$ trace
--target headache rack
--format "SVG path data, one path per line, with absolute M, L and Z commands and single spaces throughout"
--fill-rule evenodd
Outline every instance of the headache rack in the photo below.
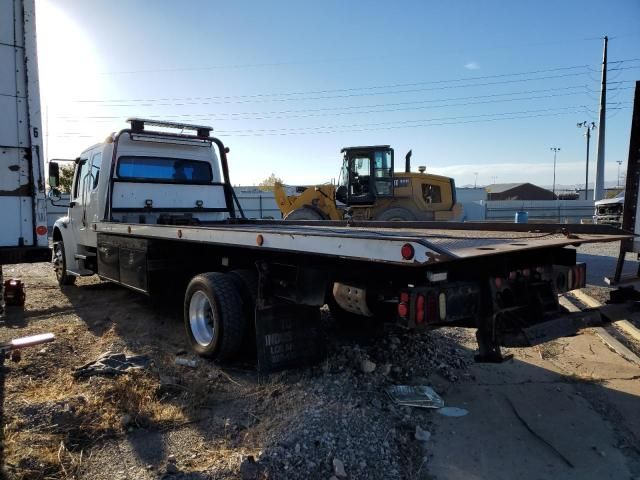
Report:
M 141 133 L 145 131 L 145 126 L 180 129 L 182 131 L 192 131 L 196 132 L 196 136 L 200 138 L 209 138 L 213 128 L 209 126 L 194 125 L 181 123 L 139 118 L 129 118 L 125 121 L 130 124 L 132 133 Z

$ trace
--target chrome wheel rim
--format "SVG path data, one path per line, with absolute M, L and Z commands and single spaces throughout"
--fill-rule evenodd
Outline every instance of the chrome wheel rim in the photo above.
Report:
M 196 342 L 203 347 L 209 346 L 214 338 L 215 332 L 213 317 L 213 309 L 205 293 L 201 291 L 196 291 L 191 298 L 189 308 L 189 317 L 191 332 Z
M 64 272 L 64 262 L 63 253 L 62 249 L 59 244 L 55 243 L 54 246 L 54 254 L 53 258 L 54 270 L 57 278 L 61 278 Z

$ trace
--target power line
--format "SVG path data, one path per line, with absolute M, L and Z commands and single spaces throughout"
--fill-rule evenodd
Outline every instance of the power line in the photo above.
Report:
M 443 84 L 455 82 L 464 82 L 525 75 L 534 75 L 561 71 L 581 69 L 587 70 L 591 65 L 588 64 L 563 67 L 559 67 L 520 72 L 470 77 L 460 77 L 452 79 L 438 80 L 381 85 L 365 87 L 358 87 L 292 92 L 272 92 L 247 95 L 211 96 L 201 97 L 175 97 L 153 98 L 115 99 L 100 100 L 96 99 L 78 99 L 69 101 L 76 103 L 115 103 L 138 102 L 179 101 L 245 99 L 273 97 L 328 94 L 333 93 L 342 93 L 421 86 Z M 637 59 L 623 59 L 612 63 L 634 61 Z M 618 69 L 640 68 L 639 66 L 621 67 Z M 556 77 L 538 77 L 529 80 L 536 80 Z M 584 74 L 583 73 L 568 74 L 567 76 Z
M 197 100 L 206 100 L 271 97 L 307 95 L 314 95 L 334 93 L 341 93 L 368 90 L 374 90 L 396 88 L 401 88 L 426 85 L 483 80 L 513 76 L 528 75 L 589 68 L 588 64 L 565 67 L 560 67 L 522 72 L 517 72 L 482 76 L 466 77 L 462 77 L 451 79 L 426 81 L 407 83 L 401 83 L 363 87 L 359 87 L 291 92 L 274 92 L 245 95 L 214 96 L 202 97 L 177 97 L 142 99 L 80 100 L 71 100 L 72 102 L 83 103 L 128 102 L 164 101 Z
M 327 107 L 312 109 L 293 109 L 262 112 L 237 112 L 215 113 L 207 114 L 203 116 L 212 117 L 240 117 L 253 116 L 246 118 L 237 118 L 240 119 L 258 119 L 263 118 L 255 116 L 261 116 L 282 115 L 304 113 L 329 112 L 334 112 L 337 110 L 358 110 L 375 108 L 398 107 L 409 105 L 416 105 L 447 102 L 457 102 L 461 101 L 504 97 L 509 96 L 562 91 L 574 89 L 582 89 L 578 92 L 572 92 L 564 95 L 580 94 L 584 93 L 585 85 L 573 85 L 573 86 L 545 89 L 511 92 L 483 95 L 456 97 L 440 99 L 416 100 L 401 102 L 372 104 L 368 105 L 331 107 Z M 117 119 L 122 117 L 119 116 L 69 115 L 65 116 L 58 116 L 55 118 L 64 119 L 76 119 L 79 117 L 85 119 Z M 450 104 L 434 106 L 437 108 L 451 106 L 462 106 L 476 104 L 473 102 Z M 505 99 L 503 100 L 493 100 L 489 102 L 477 102 L 480 103 L 486 103 L 517 100 L 523 99 Z M 191 114 L 189 115 L 166 115 L 171 117 L 198 116 L 198 114 Z M 353 114 L 367 113 L 369 112 L 357 111 L 348 113 Z M 328 115 L 332 115 L 337 113 L 325 113 L 321 116 Z M 527 99 L 536 99 L 542 97 L 528 97 Z M 297 117 L 282 117 L 285 118 L 299 118 Z M 225 118 L 217 118 L 221 120 Z

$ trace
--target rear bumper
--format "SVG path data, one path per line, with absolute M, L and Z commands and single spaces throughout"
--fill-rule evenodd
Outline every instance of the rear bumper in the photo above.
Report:
M 11 264 L 45 262 L 51 261 L 52 256 L 51 249 L 47 247 L 0 247 L 0 265 Z

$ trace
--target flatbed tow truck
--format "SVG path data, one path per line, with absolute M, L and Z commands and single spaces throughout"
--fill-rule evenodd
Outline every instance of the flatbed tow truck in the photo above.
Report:
M 229 360 L 247 343 L 256 344 L 259 370 L 266 372 L 314 361 L 321 355 L 320 306 L 328 303 L 338 321 L 367 318 L 394 321 L 408 329 L 425 329 L 445 326 L 476 327 L 480 361 L 502 361 L 500 347 L 525 347 L 577 333 L 580 329 L 612 320 L 604 308 L 570 313 L 559 307 L 558 294 L 585 286 L 586 266 L 576 261 L 575 247 L 583 243 L 616 241 L 630 238 L 629 234 L 607 226 L 413 222 L 336 221 L 270 221 L 245 219 L 232 191 L 225 144 L 211 135 L 210 127 L 129 118 L 131 126 L 86 150 L 77 158 L 68 216 L 57 220 L 53 230 L 55 271 L 60 285 L 73 283 L 76 276 L 94 275 L 147 294 L 159 292 L 174 280 L 184 280 L 184 322 L 188 340 L 195 353 L 221 361 Z M 50 185 L 57 186 L 57 164 L 50 163 Z

